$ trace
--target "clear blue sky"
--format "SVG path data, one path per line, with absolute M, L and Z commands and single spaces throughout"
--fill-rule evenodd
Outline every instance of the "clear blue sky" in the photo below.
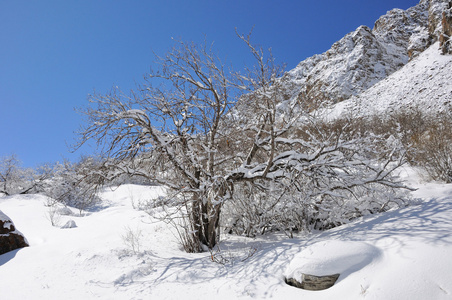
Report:
M 86 104 L 87 95 L 95 90 L 100 93 L 106 93 L 114 84 L 126 91 L 139 83 L 153 61 L 152 51 L 162 55 L 172 44 L 172 37 L 201 43 L 206 36 L 208 41 L 213 41 L 221 57 L 227 57 L 237 68 L 246 63 L 247 51 L 235 35 L 234 28 L 246 34 L 254 25 L 253 40 L 265 48 L 271 47 L 278 61 L 287 64 L 288 71 L 307 57 L 328 50 L 333 43 L 362 24 L 372 28 L 375 21 L 393 7 L 406 9 L 417 4 L 419 0 L 331 0 L 315 1 L 293 0 L 206 0 L 194 1 L 170 0 L 166 1 L 112 0 L 44 0 L 36 1 L 14 0 L 0 0 L 0 157 L 15 153 L 26 167 L 35 167 L 42 163 L 60 161 L 65 157 L 75 161 L 82 153 L 89 153 L 94 150 L 87 146 L 74 154 L 69 154 L 67 145 L 74 142 L 74 133 L 82 123 L 82 118 L 73 110 Z

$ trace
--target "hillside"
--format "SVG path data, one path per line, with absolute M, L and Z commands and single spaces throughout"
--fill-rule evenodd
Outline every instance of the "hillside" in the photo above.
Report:
M 387 86 L 403 77 L 403 81 L 395 87 L 403 87 L 403 92 L 409 94 L 405 96 L 384 95 L 386 99 L 395 102 L 400 102 L 403 97 L 409 101 L 417 101 L 424 102 L 438 100 L 442 103 L 449 102 L 451 97 L 450 92 L 450 50 L 444 41 L 452 27 L 451 17 L 452 5 L 449 0 L 422 0 L 419 4 L 406 10 L 396 9 L 390 11 L 376 21 L 373 29 L 361 26 L 332 45 L 331 49 L 322 54 L 316 55 L 300 62 L 298 66 L 286 74 L 283 79 L 288 89 L 287 94 L 296 99 L 308 103 L 324 103 L 335 104 L 354 97 L 360 98 L 364 101 L 373 102 L 382 89 L 369 89 L 379 82 L 392 76 L 395 72 L 400 71 L 398 77 L 388 81 Z M 427 49 L 431 49 L 428 54 L 424 55 L 416 63 L 408 64 L 413 61 Z M 427 92 L 416 93 L 425 90 L 434 90 L 435 96 Z M 445 55 L 440 59 L 440 53 Z M 437 56 L 433 48 L 437 50 Z M 410 79 L 406 77 L 417 77 Z M 402 93 L 400 89 L 396 91 Z
M 416 57 L 402 68 L 377 83 L 368 89 L 355 96 L 335 105 L 332 109 L 328 110 L 328 116 L 341 114 L 357 116 L 376 114 L 382 114 L 394 112 L 403 108 L 419 108 L 425 111 L 427 110 L 440 111 L 452 111 L 452 55 L 441 55 L 438 43 L 435 43 Z

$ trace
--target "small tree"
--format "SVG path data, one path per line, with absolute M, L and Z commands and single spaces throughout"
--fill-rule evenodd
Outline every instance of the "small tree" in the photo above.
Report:
M 312 134 L 300 132 L 300 124 L 313 122 L 313 116 L 304 111 L 299 103 L 287 97 L 283 92 L 282 69 L 275 64 L 271 55 L 265 60 L 263 50 L 251 44 L 249 35 L 240 37 L 248 47 L 257 64 L 241 73 L 235 73 L 228 69 L 207 44 L 200 46 L 190 43 L 179 42 L 163 57 L 156 56 L 156 68 L 146 78 L 146 83 L 137 90 L 126 94 L 116 88 L 106 95 L 90 95 L 89 100 L 93 105 L 81 111 L 87 118 L 87 126 L 81 129 L 79 145 L 93 139 L 103 147 L 103 154 L 106 158 L 105 170 L 110 170 L 109 178 L 125 174 L 139 175 L 164 185 L 173 191 L 172 204 L 185 212 L 188 220 L 185 239 L 193 246 L 187 251 L 202 251 L 202 245 L 212 248 L 217 244 L 221 212 L 224 204 L 233 197 L 235 188 L 245 183 L 260 191 L 284 193 L 288 189 L 300 186 L 315 173 L 315 180 L 322 181 L 317 192 L 312 192 L 311 197 L 331 196 L 335 190 L 350 190 L 355 187 L 372 183 L 396 187 L 389 175 L 402 161 L 388 167 L 389 163 L 380 165 L 369 159 L 358 160 L 351 141 L 344 141 L 341 134 L 318 142 L 309 142 L 317 138 Z M 391 156 L 386 162 L 394 160 Z
M 79 162 L 73 163 L 66 161 L 62 164 L 56 164 L 54 168 L 54 175 L 52 179 L 49 183 L 46 189 L 45 194 L 56 202 L 79 209 L 80 213 L 98 204 L 102 200 L 97 196 L 98 189 L 100 186 L 100 180 L 99 178 L 101 163 L 92 157 L 87 156 L 82 158 Z

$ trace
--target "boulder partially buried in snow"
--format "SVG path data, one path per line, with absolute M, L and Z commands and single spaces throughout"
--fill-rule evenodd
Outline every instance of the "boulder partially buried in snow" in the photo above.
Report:
M 65 225 L 61 226 L 61 229 L 76 228 L 77 226 L 74 220 L 68 220 Z
M 297 287 L 309 290 L 322 290 L 331 287 L 339 277 L 344 278 L 348 275 L 361 269 L 380 256 L 380 250 L 374 246 L 364 242 L 331 240 L 313 244 L 296 255 L 289 265 L 285 273 L 285 279 L 287 284 Z
M 29 246 L 29 245 L 24 236 L 20 232 L 16 230 L 14 225 L 11 219 L 0 210 L 0 255 L 16 249 L 25 247 Z

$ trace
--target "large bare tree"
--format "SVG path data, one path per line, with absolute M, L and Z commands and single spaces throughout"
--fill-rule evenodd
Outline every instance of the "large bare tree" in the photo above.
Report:
M 218 241 L 219 221 L 223 205 L 234 196 L 234 186 L 240 183 L 250 184 L 260 191 L 270 191 L 273 183 L 283 185 L 281 192 L 300 187 L 308 176 L 314 176 L 326 185 L 320 185 L 313 197 L 330 194 L 337 190 L 351 190 L 356 186 L 378 183 L 387 186 L 396 186 L 388 176 L 401 162 L 394 165 L 384 164 L 377 167 L 363 159 L 358 159 L 356 144 L 342 139 L 342 134 L 331 135 L 320 141 L 307 131 L 302 133 L 298 130 L 300 123 L 312 123 L 312 116 L 304 112 L 299 104 L 283 92 L 282 68 L 275 65 L 271 54 L 266 58 L 263 50 L 252 45 L 249 36 L 238 36 L 245 42 L 256 62 L 255 66 L 240 72 L 232 72 L 207 44 L 199 46 L 192 43 L 179 42 L 164 56 L 156 56 L 154 68 L 146 78 L 145 83 L 136 90 L 126 94 L 116 87 L 107 95 L 94 94 L 88 98 L 92 105 L 81 111 L 87 118 L 86 126 L 81 130 L 79 146 L 94 139 L 102 148 L 112 173 L 101 174 L 110 178 L 124 173 L 143 176 L 168 187 L 173 192 L 172 202 L 186 213 L 188 227 L 185 238 L 190 246 L 187 251 L 202 251 L 203 245 L 212 248 Z

